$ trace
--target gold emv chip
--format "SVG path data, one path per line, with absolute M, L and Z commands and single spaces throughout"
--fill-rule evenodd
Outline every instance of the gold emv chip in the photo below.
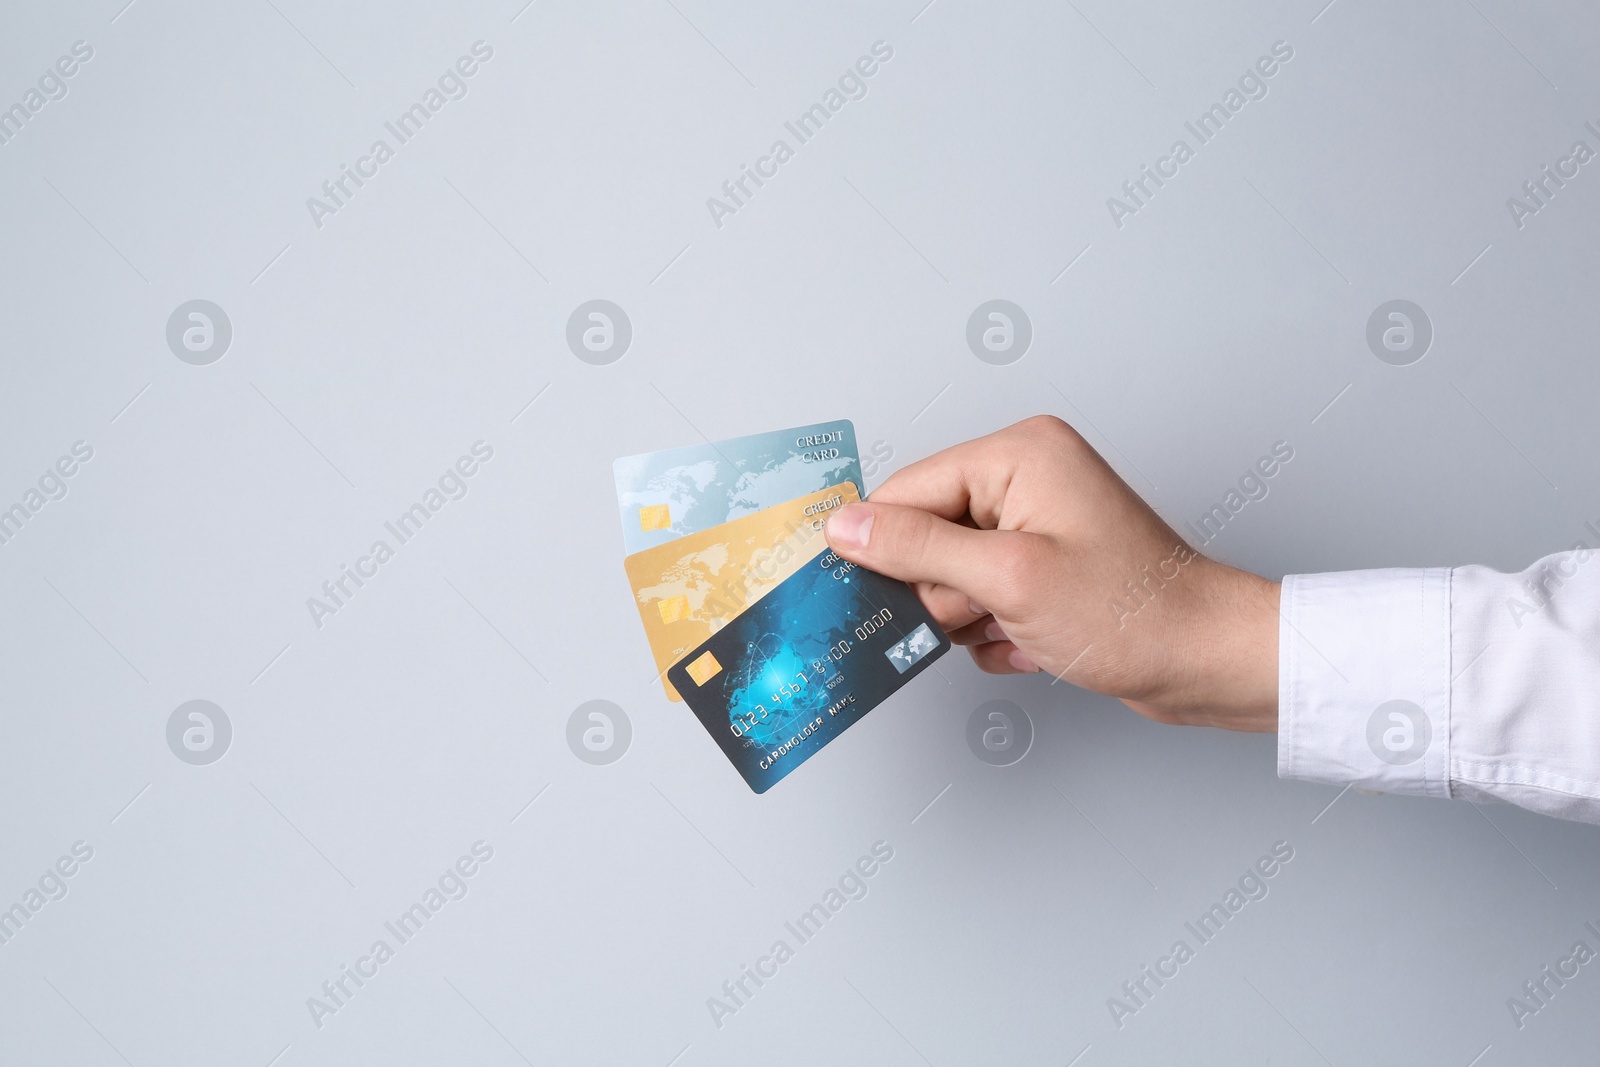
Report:
M 690 613 L 690 606 L 687 597 L 681 595 L 677 595 L 658 601 L 658 610 L 663 624 L 671 624 L 688 617 Z
M 697 686 L 702 686 L 723 669 L 711 652 L 707 651 L 686 667 L 686 672 Z

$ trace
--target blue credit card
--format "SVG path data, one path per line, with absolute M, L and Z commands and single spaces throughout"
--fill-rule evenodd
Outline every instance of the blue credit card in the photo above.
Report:
M 667 670 L 667 677 L 754 792 L 763 793 L 949 650 L 950 642 L 908 585 L 851 564 L 826 549 Z
M 849 480 L 865 495 L 854 428 L 847 419 L 621 458 L 613 466 L 627 552 L 634 553 Z

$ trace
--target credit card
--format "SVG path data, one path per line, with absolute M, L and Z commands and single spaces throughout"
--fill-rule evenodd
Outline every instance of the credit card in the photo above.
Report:
M 856 485 L 848 481 L 626 557 L 624 563 L 659 673 L 667 668 L 796 571 L 825 545 L 822 528 L 825 516 L 835 508 L 860 500 Z M 683 699 L 663 676 L 666 693 L 674 702 Z
M 627 553 L 634 553 L 849 480 L 863 492 L 858 450 L 853 425 L 846 419 L 621 458 L 613 465 Z
M 826 549 L 670 668 L 666 675 L 753 791 L 763 793 L 925 669 L 950 648 L 950 642 L 907 584 L 861 569 Z

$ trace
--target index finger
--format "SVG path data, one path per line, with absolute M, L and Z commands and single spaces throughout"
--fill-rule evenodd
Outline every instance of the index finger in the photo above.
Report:
M 898 470 L 870 495 L 871 501 L 914 507 L 956 523 L 968 515 L 980 529 L 1019 529 L 1023 520 L 1015 506 L 1007 510 L 1008 493 L 1029 456 L 1043 450 L 1058 451 L 1071 444 L 1087 447 L 1075 431 L 1062 420 L 1049 416 L 1037 416 L 984 436 L 948 448 Z

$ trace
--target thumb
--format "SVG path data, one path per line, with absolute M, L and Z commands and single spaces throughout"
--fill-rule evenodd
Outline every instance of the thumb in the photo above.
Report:
M 952 587 L 985 604 L 994 580 L 994 568 L 987 562 L 999 545 L 997 539 L 1015 536 L 1007 532 L 982 531 L 959 525 L 919 509 L 897 505 L 867 502 L 850 504 L 830 514 L 823 530 L 829 545 L 839 555 L 866 568 L 903 581 L 932 583 Z

